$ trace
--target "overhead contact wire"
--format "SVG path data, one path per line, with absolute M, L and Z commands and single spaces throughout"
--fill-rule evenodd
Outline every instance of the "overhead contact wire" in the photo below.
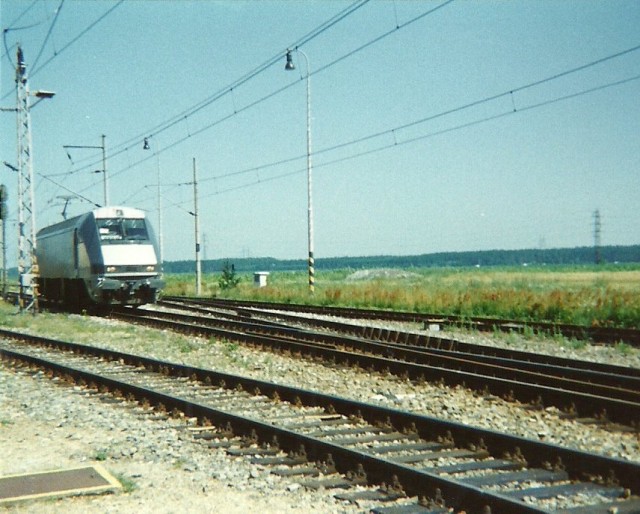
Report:
M 514 110 L 510 108 L 506 111 L 458 125 L 405 140 L 400 142 L 396 141 L 392 143 L 322 163 L 314 164 L 315 169 L 326 167 L 380 152 L 386 150 L 414 143 L 423 140 L 490 122 L 512 115 L 521 113 L 592 93 L 612 87 L 619 86 L 640 79 L 640 74 L 631 77 L 562 96 L 552 99 L 543 101 Z M 252 187 L 258 184 L 283 178 L 305 172 L 307 167 L 264 179 L 207 194 L 200 195 L 203 198 L 210 197 Z M 244 170 L 229 175 L 235 175 L 258 170 L 254 168 L 250 170 Z M 190 183 L 178 183 L 171 186 L 187 185 Z M 345 147 L 345 143 L 336 147 Z M 228 175 L 214 177 L 218 179 Z M 204 179 L 199 182 L 207 181 L 212 179 Z
M 150 129 L 138 134 L 122 143 L 117 144 L 111 149 L 110 156 L 114 157 L 128 150 L 131 144 L 137 144 L 145 137 L 153 137 L 158 135 L 200 111 L 257 76 L 281 60 L 284 52 L 278 52 L 277 54 L 236 80 L 200 102 Z M 294 43 L 294 46 L 298 47 L 312 40 L 368 3 L 371 0 L 359 0 L 332 17 Z M 71 172 L 74 173 L 87 170 L 100 162 L 96 161 Z
M 536 86 L 579 72 L 608 61 L 636 51 L 640 49 L 640 44 L 576 67 L 512 89 L 471 102 L 461 106 L 384 131 L 365 136 L 357 140 L 314 152 L 315 155 L 342 147 L 372 139 L 391 132 L 407 128 L 451 114 L 469 109 Z M 200 134 L 248 108 L 267 100 L 296 84 L 292 83 L 265 96 L 234 113 L 205 126 L 190 135 Z M 393 29 L 333 61 L 311 73 L 311 76 L 321 72 L 335 65 L 346 58 L 391 35 L 397 29 Z M 404 28 L 422 18 L 451 3 L 453 0 L 448 1 L 400 25 L 400 28 Z M 152 157 L 147 157 L 121 170 L 115 173 L 122 173 L 146 161 Z M 168 150 L 187 140 L 189 138 L 182 138 L 159 151 Z M 300 156 L 286 159 L 286 161 L 298 159 L 305 156 Z M 254 167 L 246 171 L 254 171 L 259 168 Z M 275 164 L 271 163 L 263 167 L 270 167 Z M 209 180 L 204 177 L 201 181 Z M 215 177 L 220 178 L 227 175 Z
M 36 57 L 32 65 L 33 68 L 36 69 L 37 62 L 38 62 L 42 54 L 51 35 L 63 6 L 65 0 L 61 0 L 59 5 L 56 10 L 54 18 L 51 24 L 43 42 L 41 48 Z
M 311 73 L 310 76 L 316 75 L 337 64 L 343 60 L 391 35 L 400 29 L 402 29 L 435 12 L 445 6 L 453 2 L 455 0 L 448 0 L 438 6 L 428 10 L 395 28 L 390 31 L 386 32 L 365 44 L 353 50 Z M 191 136 L 199 134 L 213 127 L 243 111 L 255 106 L 294 86 L 297 82 L 293 82 L 271 93 L 266 95 L 229 115 L 215 121 L 180 139 L 158 151 L 160 153 L 174 147 L 190 138 Z M 136 166 L 153 157 L 149 156 L 142 159 L 124 168 L 113 173 L 113 177 Z M 282 59 L 282 53 L 280 53 L 263 65 L 265 69 L 278 62 Z M 345 17 L 343 14 L 340 18 L 324 27 L 319 31 L 313 33 L 314 38 Z M 97 164 L 97 161 L 77 170 L 73 170 L 74 173 L 81 170 L 83 171 Z M 112 157 L 117 155 L 129 149 L 127 147 L 116 152 L 110 152 Z M 222 95 L 230 92 L 232 86 L 230 86 L 218 94 Z M 300 40 L 307 42 L 313 38 L 310 36 Z M 172 122 L 171 127 L 183 119 L 184 118 L 181 118 Z M 300 42 L 293 47 L 295 48 L 301 46 Z M 236 81 L 233 87 L 237 87 L 239 81 Z M 134 141 L 140 141 L 141 136 Z M 351 14 L 355 8 L 354 9 L 346 14 Z M 363 6 L 364 2 L 356 8 Z M 244 83 L 245 79 L 239 79 Z M 195 111 L 189 115 L 193 114 L 198 111 Z

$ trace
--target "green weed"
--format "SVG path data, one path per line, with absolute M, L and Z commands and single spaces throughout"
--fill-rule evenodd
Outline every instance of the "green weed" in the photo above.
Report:
M 136 490 L 138 486 L 133 480 L 121 474 L 116 475 L 116 477 L 121 484 L 123 488 L 123 492 L 129 494 Z
M 520 337 L 518 333 L 513 331 L 510 331 L 504 335 L 504 342 L 508 345 L 513 345 L 517 344 L 520 340 Z
M 224 346 L 224 352 L 226 356 L 233 355 L 238 349 L 240 344 L 231 342 L 226 342 Z
M 187 463 L 186 459 L 180 458 L 178 458 L 173 462 L 172 467 L 177 470 L 180 469 L 187 464 Z
M 565 344 L 574 350 L 579 350 L 584 349 L 587 345 L 587 341 L 585 340 L 580 340 L 573 338 L 569 338 L 571 339 L 567 339 Z
M 633 346 L 630 345 L 621 341 L 618 341 L 614 346 L 615 350 L 623 356 L 631 354 L 633 350 Z
M 178 344 L 178 348 L 181 354 L 182 353 L 189 353 L 195 350 L 196 350 L 196 348 L 194 344 L 190 341 L 185 339 L 180 339 L 177 344 Z

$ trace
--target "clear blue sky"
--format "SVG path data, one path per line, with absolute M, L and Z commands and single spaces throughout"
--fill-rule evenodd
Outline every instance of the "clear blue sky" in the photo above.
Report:
M 640 79 L 640 49 L 607 58 L 640 45 L 640 1 L 567 0 L 455 1 L 436 9 L 443 1 L 372 0 L 305 42 L 307 36 L 354 3 L 338 1 L 157 1 L 1 0 L 1 24 L 5 35 L 0 80 L 3 107 L 15 107 L 15 44 L 20 41 L 27 61 L 30 90 L 45 89 L 57 94 L 31 110 L 38 229 L 62 219 L 63 197 L 78 194 L 68 205 L 68 215 L 80 214 L 104 202 L 100 150 L 82 149 L 64 150 L 63 145 L 98 146 L 105 133 L 110 202 L 144 208 L 158 230 L 158 171 L 162 195 L 164 260 L 194 258 L 192 159 L 197 159 L 201 228 L 204 258 L 272 257 L 303 260 L 307 254 L 306 161 L 306 68 L 303 56 L 293 51 L 297 71 L 284 71 L 286 49 L 300 46 L 310 63 L 315 258 L 391 254 L 406 255 L 450 251 L 591 246 L 594 241 L 594 211 L 600 210 L 602 245 L 640 244 Z M 1 113 L 0 160 L 16 162 L 15 114 Z M 16 175 L 3 165 L 1 182 L 9 187 L 12 221 L 7 232 L 16 234 Z M 15 261 L 15 237 L 9 237 L 9 256 Z M 152 149 L 142 150 L 145 135 Z M 581 71 L 564 73 L 594 62 Z

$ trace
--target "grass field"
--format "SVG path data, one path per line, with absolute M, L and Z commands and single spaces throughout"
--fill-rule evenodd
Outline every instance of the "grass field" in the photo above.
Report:
M 224 290 L 219 287 L 220 274 L 204 275 L 202 282 L 202 296 L 239 299 L 375 308 L 468 316 L 489 316 L 538 321 L 553 321 L 594 326 L 640 327 L 640 264 L 576 267 L 453 268 L 429 268 L 398 270 L 345 270 L 316 273 L 315 295 L 309 296 L 306 272 L 272 273 L 268 278 L 268 286 L 261 288 L 254 287 L 252 275 L 241 275 L 238 287 Z M 194 295 L 195 279 L 193 275 L 168 275 L 165 293 L 172 295 Z

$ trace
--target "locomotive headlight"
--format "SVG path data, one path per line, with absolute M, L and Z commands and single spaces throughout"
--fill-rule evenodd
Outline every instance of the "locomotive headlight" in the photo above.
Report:
M 110 273 L 112 273 L 117 271 L 117 267 L 115 266 L 107 266 L 106 271 Z
M 149 265 L 146 267 L 146 271 L 149 272 L 154 272 L 156 269 L 157 268 L 153 265 Z

